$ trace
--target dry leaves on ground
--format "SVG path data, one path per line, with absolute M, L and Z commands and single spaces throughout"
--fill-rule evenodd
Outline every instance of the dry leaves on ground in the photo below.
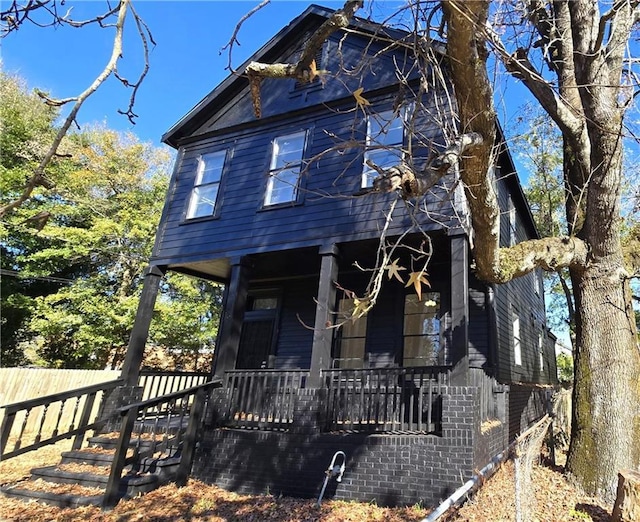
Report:
M 186 487 L 179 488 L 171 484 L 142 496 L 121 502 L 111 511 L 103 511 L 95 507 L 60 509 L 33 502 L 29 503 L 0 496 L 0 520 L 4 522 L 70 522 L 74 521 L 113 522 L 155 521 L 160 522 L 186 521 L 201 522 L 267 521 L 272 522 L 419 522 L 429 511 L 417 506 L 404 508 L 382 508 L 372 504 L 325 500 L 319 508 L 313 500 L 279 498 L 268 495 L 252 496 L 233 493 L 191 479 Z M 610 516 L 610 508 L 581 494 L 557 469 L 541 466 L 534 468 L 533 479 L 537 508 L 535 519 L 530 521 L 551 522 L 586 521 L 603 522 Z M 513 463 L 507 462 L 498 471 L 466 505 L 447 517 L 447 522 L 498 522 L 515 520 L 514 509 L 514 486 Z M 60 449 L 45 448 L 49 460 L 39 455 L 41 450 L 34 455 L 28 454 L 0 463 L 0 484 L 26 477 L 32 466 L 58 463 Z

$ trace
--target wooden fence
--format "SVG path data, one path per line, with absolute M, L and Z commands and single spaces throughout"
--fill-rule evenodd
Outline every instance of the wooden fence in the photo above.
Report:
M 27 368 L 0 368 L 0 426 L 5 414 L 4 405 L 17 403 L 114 380 L 120 377 L 120 370 L 90 370 Z M 210 378 L 209 374 L 200 372 L 156 371 L 142 370 L 138 384 L 143 387 L 143 401 L 162 395 L 177 392 L 204 383 Z M 42 429 L 48 429 L 58 424 L 62 426 L 71 424 L 76 408 L 69 403 L 60 406 L 60 410 L 56 414 L 49 412 L 42 427 L 37 415 L 30 416 L 24 428 L 25 433 Z M 95 401 L 93 413 L 96 413 L 101 401 Z
M 86 370 L 64 369 L 26 368 L 0 368 L 0 406 L 31 399 L 42 396 L 109 381 L 119 378 L 121 370 Z
M 36 368 L 0 368 L 0 406 L 33 399 L 57 393 L 93 385 L 114 380 L 120 377 L 120 370 L 98 370 L 54 369 Z M 63 411 L 60 421 L 61 425 L 70 424 L 74 409 L 70 406 Z M 37 420 L 34 416 L 26 427 L 27 432 L 35 428 Z M 0 425 L 6 411 L 0 407 Z M 59 422 L 53 415 L 48 424 Z M 100 404 L 96 403 L 93 407 L 97 408 Z

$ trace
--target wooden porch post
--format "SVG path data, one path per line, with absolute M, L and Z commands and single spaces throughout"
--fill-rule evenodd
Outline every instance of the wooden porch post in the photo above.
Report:
M 469 257 L 468 242 L 466 234 L 450 235 L 451 271 L 451 344 L 450 359 L 453 366 L 451 378 L 451 385 L 466 386 L 469 382 L 468 328 L 469 304 L 469 284 L 468 277 Z
M 336 292 L 335 282 L 338 274 L 338 246 L 333 244 L 320 248 L 321 262 L 313 339 L 310 372 L 308 387 L 315 388 L 321 387 L 321 370 L 330 368 L 333 336 L 333 329 L 326 328 L 328 323 L 333 323 L 334 319 Z
M 232 260 L 230 278 L 225 290 L 223 302 L 223 312 L 221 320 L 219 336 L 214 358 L 214 376 L 223 378 L 225 371 L 234 369 L 238 355 L 242 325 L 246 304 L 249 282 L 249 265 L 246 258 Z
M 143 288 L 139 303 L 133 328 L 131 333 L 123 366 L 121 376 L 125 381 L 126 385 L 133 386 L 137 385 L 138 378 L 146 344 L 153 312 L 160 282 L 166 271 L 166 268 L 153 265 L 148 267 L 145 271 Z

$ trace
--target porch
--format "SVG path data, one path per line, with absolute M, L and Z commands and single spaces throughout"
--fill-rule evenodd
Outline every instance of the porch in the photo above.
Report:
M 454 385 L 451 367 L 419 367 L 323 370 L 320 388 L 309 383 L 309 370 L 233 370 L 226 373 L 223 387 L 212 390 L 209 411 L 194 460 L 193 477 L 242 493 L 265 493 L 316 498 L 327 465 L 336 451 L 347 454 L 347 470 L 341 483 L 332 483 L 331 498 L 366 501 L 374 499 L 382 505 L 433 504 L 473 470 L 506 447 L 508 427 L 505 406 L 509 390 L 480 370 L 467 386 Z
M 314 428 L 318 433 L 409 434 L 442 434 L 443 397 L 450 390 L 452 369 L 448 366 L 426 366 L 422 367 L 401 367 L 321 370 L 320 387 L 311 386 L 309 378 L 310 370 L 230 370 L 225 373 L 222 388 L 214 390 L 211 405 L 211 421 L 214 426 L 246 430 L 281 431 L 298 431 Z M 473 379 L 479 390 L 480 418 L 484 420 L 498 417 L 496 394 L 499 390 L 494 380 L 489 377 Z

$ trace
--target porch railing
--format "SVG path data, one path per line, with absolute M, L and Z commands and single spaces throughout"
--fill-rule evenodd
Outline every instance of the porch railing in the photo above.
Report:
M 169 464 L 175 467 L 174 472 L 166 474 L 178 485 L 185 484 L 192 465 L 197 436 L 205 415 L 206 405 L 211 389 L 222 386 L 220 381 L 210 381 L 187 389 L 123 407 L 118 410 L 121 420 L 118 441 L 104 497 L 104 507 L 114 506 L 122 496 L 121 477 L 125 466 L 131 464 L 139 471 L 144 472 L 151 467 L 158 468 L 161 464 Z M 144 458 L 151 460 L 150 465 L 145 463 Z
M 298 390 L 306 387 L 306 381 L 309 374 L 308 370 L 233 370 L 225 373 L 226 407 L 222 414 L 222 420 L 226 426 L 235 428 L 270 429 L 280 430 L 288 429 L 293 421 L 293 413 Z
M 141 370 L 138 380 L 138 386 L 143 387 L 142 400 L 146 400 L 190 388 L 204 383 L 211 379 L 211 374 L 207 372 L 160 371 L 154 370 Z
M 429 367 L 362 369 L 337 369 L 323 371 L 324 383 L 328 390 L 327 398 L 326 431 L 386 432 L 390 431 L 399 432 L 437 433 L 441 431 L 442 399 L 443 388 L 449 384 L 449 367 Z
M 5 460 L 56 442 L 73 437 L 72 450 L 80 449 L 87 432 L 100 428 L 105 423 L 99 418 L 102 403 L 112 390 L 125 383 L 121 378 L 111 381 L 105 382 L 5 405 L 0 407 L 0 460 Z M 207 382 L 210 378 L 210 374 L 197 372 L 173 372 L 141 371 L 137 385 L 143 388 L 141 399 L 145 400 L 190 388 Z
M 99 418 L 101 402 L 111 390 L 123 384 L 119 379 L 2 406 L 4 413 L 0 431 L 0 460 L 4 460 L 74 436 L 72 448 L 77 450 L 81 447 L 86 432 L 101 425 Z

